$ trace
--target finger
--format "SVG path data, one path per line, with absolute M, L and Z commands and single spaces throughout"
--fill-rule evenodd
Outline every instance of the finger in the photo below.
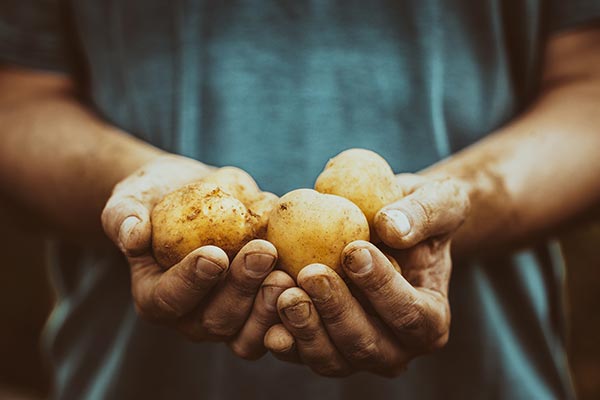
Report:
M 377 233 L 384 243 L 391 247 L 404 249 L 413 246 L 427 238 L 444 235 L 455 230 L 463 223 L 469 207 L 469 200 L 466 190 L 453 179 L 436 181 L 423 185 L 407 196 L 385 207 L 375 215 L 375 227 Z
M 298 353 L 303 363 L 307 365 L 318 374 L 326 376 L 348 376 L 352 370 L 349 364 L 335 347 L 322 324 L 309 296 L 300 288 L 295 287 L 286 290 L 280 295 L 277 305 L 281 319 L 285 327 L 294 337 Z
M 383 253 L 390 262 L 394 268 L 398 273 L 402 273 L 402 271 L 397 259 L 391 254 L 387 252 L 384 251 Z
M 447 298 L 443 293 L 427 288 L 415 288 L 400 274 L 394 268 L 385 255 L 369 242 L 361 241 L 355 241 L 346 246 L 343 253 L 343 267 L 349 278 L 365 295 L 377 313 L 403 343 L 409 346 L 429 351 L 444 345 L 448 337 L 450 314 Z
M 228 274 L 224 281 L 216 288 L 208 301 L 197 314 L 186 318 L 187 322 L 182 321 L 182 327 L 187 326 L 200 339 L 207 336 L 217 340 L 230 338 L 236 334 L 244 324 L 250 313 L 254 300 L 263 281 L 275 265 L 277 254 L 275 247 L 270 243 L 264 240 L 253 240 L 244 246 L 236 256 L 231 264 Z
M 310 297 L 318 311 L 321 320 L 335 346 L 345 358 L 355 367 L 364 370 L 394 375 L 402 370 L 411 356 L 399 347 L 396 338 L 387 330 L 376 324 L 359 303 L 351 294 L 348 288 L 339 275 L 325 265 L 314 264 L 303 268 L 298 277 L 298 283 Z
M 429 182 L 430 182 L 430 178 L 428 178 L 422 175 L 411 173 L 401 173 L 396 175 L 396 181 L 402 188 L 405 194 L 411 193 L 418 188 Z
M 220 249 L 214 246 L 205 246 L 191 252 L 180 262 L 165 272 L 155 261 L 151 256 L 142 256 L 128 258 L 131 266 L 132 288 L 132 293 L 138 312 L 142 317 L 155 321 L 163 322 L 175 319 L 187 313 L 196 307 L 205 297 L 212 287 L 216 285 L 222 278 L 228 267 L 228 260 L 226 254 Z
M 439 238 L 430 238 L 408 249 L 402 250 L 387 248 L 378 245 L 378 247 L 394 265 L 395 269 L 402 274 L 407 281 L 418 290 L 425 288 L 433 290 L 447 296 L 452 264 L 450 253 L 450 240 Z M 399 265 L 402 265 L 402 270 L 399 269 Z
M 103 210 L 101 217 L 102 224 L 106 234 L 119 248 L 126 256 L 138 256 L 148 252 L 150 248 L 151 234 L 151 227 L 148 207 L 142 202 L 133 196 L 127 195 L 115 195 L 110 198 Z
M 277 324 L 273 326 L 266 332 L 264 340 L 264 346 L 277 358 L 283 361 L 295 363 L 301 363 L 301 361 L 296 347 L 295 340 L 291 333 L 285 328 L 283 324 Z
M 269 328 L 279 322 L 279 317 L 277 311 L 277 300 L 280 294 L 286 289 L 295 286 L 294 280 L 283 271 L 272 271 L 264 281 L 254 303 L 252 310 L 248 319 L 238 334 L 229 344 L 234 354 L 242 358 L 250 360 L 255 360 L 261 357 L 266 351 L 264 344 L 265 335 Z

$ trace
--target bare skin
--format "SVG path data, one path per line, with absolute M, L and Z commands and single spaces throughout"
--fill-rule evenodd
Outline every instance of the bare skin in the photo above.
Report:
M 278 253 L 269 242 L 254 241 L 247 244 L 232 261 L 221 249 L 211 246 L 196 249 L 178 264 L 165 272 L 156 263 L 150 249 L 151 226 L 149 216 L 154 205 L 166 194 L 188 183 L 201 178 L 214 168 L 190 159 L 166 153 L 134 138 L 103 122 L 85 108 L 77 99 L 74 85 L 64 76 L 23 70 L 2 69 L 0 73 L 0 187 L 2 192 L 27 205 L 63 234 L 71 238 L 102 246 L 109 244 L 107 237 L 119 247 L 130 263 L 132 297 L 140 316 L 147 320 L 173 328 L 194 341 L 224 341 L 240 356 L 249 359 L 260 358 L 266 351 L 262 341 L 266 330 L 277 321 L 276 300 L 280 292 L 294 284 L 292 279 L 280 271 L 272 272 Z
M 402 271 L 398 273 L 378 248 L 366 242 L 353 242 L 344 250 L 343 267 L 348 277 L 368 301 L 366 308 L 352 296 L 345 283 L 325 265 L 311 265 L 302 270 L 298 278 L 299 287 L 286 290 L 279 298 L 278 307 L 282 323 L 274 326 L 266 333 L 265 344 L 276 357 L 287 361 L 304 363 L 316 373 L 327 376 L 346 376 L 357 371 L 368 371 L 385 376 L 394 376 L 401 372 L 412 358 L 439 348 L 447 342 L 450 325 L 448 290 L 451 268 L 451 246 L 454 257 L 470 257 L 504 247 L 527 242 L 600 201 L 600 29 L 587 29 L 556 36 L 548 44 L 541 92 L 537 100 L 524 114 L 496 133 L 417 175 L 405 174 L 398 176 L 398 181 L 407 188 L 408 196 L 382 209 L 376 217 L 376 229 L 385 244 L 393 249 Z
M 376 314 L 370 314 L 350 295 L 347 286 L 324 265 L 308 266 L 298 278 L 299 288 L 281 271 L 271 272 L 277 251 L 265 241 L 250 242 L 231 263 L 220 249 L 209 247 L 197 249 L 169 271 L 159 270 L 149 252 L 150 223 L 147 217 L 156 201 L 171 190 L 205 174 L 211 168 L 196 161 L 170 155 L 129 136 L 98 119 L 78 101 L 74 85 L 67 77 L 28 70 L 4 69 L 0 71 L 0 190 L 28 206 L 56 226 L 92 243 L 101 243 L 102 231 L 126 254 L 132 269 L 132 296 L 142 317 L 173 327 L 194 340 L 225 340 L 237 355 L 251 359 L 260 357 L 266 348 L 282 359 L 302 362 L 319 374 L 341 377 L 362 369 L 390 377 L 400 372 L 411 358 L 441 347 L 447 342 L 450 320 L 447 291 L 451 267 L 450 250 L 465 258 L 480 249 L 525 240 L 568 219 L 600 199 L 600 135 L 597 128 L 600 124 L 600 32 L 590 29 L 554 37 L 548 44 L 543 90 L 528 112 L 495 134 L 419 174 L 398 176 L 410 195 L 380 211 L 376 229 L 387 246 L 394 248 L 402 269 L 400 276 L 378 249 L 366 242 L 354 242 L 345 249 L 343 265 L 351 281 L 363 294 Z M 160 171 L 170 169 L 169 178 Z M 230 304 L 243 305 L 234 311 Z
M 101 219 L 106 234 L 120 249 L 126 257 L 131 268 L 133 300 L 139 315 L 146 320 L 174 328 L 192 341 L 225 341 L 237 355 L 246 359 L 260 358 L 266 351 L 262 341 L 265 333 L 278 319 L 276 308 L 276 299 L 285 289 L 294 286 L 294 281 L 282 271 L 272 271 L 277 261 L 277 252 L 273 245 L 263 240 L 253 240 L 243 247 L 231 262 L 223 250 L 214 246 L 203 246 L 189 253 L 183 260 L 166 271 L 156 262 L 151 250 L 152 225 L 150 219 L 152 209 L 165 195 L 186 184 L 202 178 L 210 169 L 195 161 L 173 155 L 164 155 L 154 159 L 116 185 L 102 213 Z

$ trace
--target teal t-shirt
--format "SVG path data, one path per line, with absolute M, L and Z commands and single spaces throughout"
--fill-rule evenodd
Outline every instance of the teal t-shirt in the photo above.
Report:
M 216 165 L 237 165 L 252 174 L 264 189 L 281 194 L 298 187 L 310 187 L 328 158 L 349 147 L 366 147 L 383 155 L 397 172 L 412 172 L 427 166 L 471 144 L 516 116 L 536 95 L 543 47 L 550 33 L 600 17 L 600 1 L 522 0 L 455 0 L 355 1 L 351 0 L 191 1 L 129 0 L 27 1 L 7 0 L 0 7 L 0 58 L 8 62 L 75 74 L 89 103 L 104 119 L 157 146 Z M 59 297 L 44 335 L 44 348 L 54 372 L 56 399 L 161 399 L 431 399 L 454 398 L 553 399 L 574 398 L 565 354 L 563 308 L 563 266 L 557 245 L 549 243 L 532 249 L 454 265 L 449 293 L 453 316 L 450 341 L 443 350 L 415 360 L 404 375 L 390 380 L 363 373 L 342 379 L 321 378 L 302 366 L 286 364 L 268 356 L 254 363 L 235 358 L 223 344 L 191 344 L 171 330 L 149 324 L 137 318 L 132 305 L 128 267 L 116 251 L 109 253 L 57 241 L 51 249 L 51 266 Z

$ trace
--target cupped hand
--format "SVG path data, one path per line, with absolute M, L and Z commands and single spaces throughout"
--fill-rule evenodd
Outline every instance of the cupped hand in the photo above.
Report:
M 443 347 L 449 339 L 450 311 L 448 299 L 448 287 L 451 269 L 450 245 L 453 235 L 467 217 L 469 210 L 469 200 L 461 184 L 451 179 L 432 180 L 413 175 L 399 175 L 398 180 L 404 185 L 406 197 L 381 209 L 375 219 L 375 227 L 384 244 L 377 247 L 372 243 L 361 241 L 350 243 L 342 253 L 342 263 L 349 285 L 326 265 L 312 264 L 303 269 L 298 276 L 298 286 L 284 291 L 279 298 L 277 304 L 282 323 L 270 328 L 265 337 L 265 346 L 277 357 L 283 360 L 303 363 L 319 374 L 326 376 L 346 376 L 358 371 L 368 371 L 384 376 L 395 376 L 405 369 L 409 361 L 415 357 Z M 391 263 L 389 255 L 396 260 L 401 272 Z
M 279 320 L 276 309 L 276 298 L 287 288 L 293 286 L 294 282 L 289 276 L 281 271 L 272 271 L 277 259 L 276 249 L 268 241 L 254 240 L 245 245 L 231 262 L 223 250 L 214 246 L 204 246 L 194 250 L 178 263 L 166 271 L 159 266 L 152 254 L 151 244 L 152 226 L 150 217 L 153 206 L 166 195 L 182 186 L 200 179 L 210 172 L 210 168 L 196 161 L 178 156 L 169 155 L 155 159 L 116 185 L 102 213 L 102 224 L 107 235 L 119 248 L 126 257 L 131 269 L 131 291 L 136 310 L 141 317 L 149 321 L 172 327 L 193 341 L 225 341 L 238 356 L 249 359 L 257 359 L 265 353 L 263 338 L 266 331 Z

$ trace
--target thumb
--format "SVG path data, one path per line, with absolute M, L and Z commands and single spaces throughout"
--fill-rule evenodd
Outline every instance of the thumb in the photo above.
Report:
M 421 186 L 405 197 L 381 209 L 376 215 L 374 220 L 376 232 L 385 244 L 393 248 L 400 249 L 410 248 L 424 240 L 432 237 L 445 235 L 454 232 L 464 221 L 469 209 L 469 200 L 466 190 L 456 181 L 452 179 L 432 181 Z
M 128 196 L 113 195 L 109 200 L 103 210 L 101 218 L 104 230 L 107 235 L 119 248 L 126 256 L 138 256 L 149 251 L 151 239 L 151 227 L 148 207 L 134 197 Z

